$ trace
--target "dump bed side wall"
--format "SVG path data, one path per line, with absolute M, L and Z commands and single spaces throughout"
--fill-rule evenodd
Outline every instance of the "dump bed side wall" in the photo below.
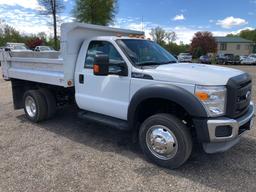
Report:
M 64 86 L 64 77 L 63 60 L 58 58 L 59 53 L 43 53 L 45 54 L 44 58 L 42 53 L 34 52 L 3 52 L 1 62 L 2 60 L 2 67 L 4 79 L 8 80 L 9 79 L 17 79 L 24 80 L 41 83 L 44 83 L 52 85 Z

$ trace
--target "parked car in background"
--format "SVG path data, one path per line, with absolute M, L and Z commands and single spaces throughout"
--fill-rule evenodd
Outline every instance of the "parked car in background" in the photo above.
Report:
M 226 58 L 224 54 L 218 54 L 216 57 L 216 63 L 219 64 L 224 64 L 226 60 Z
M 252 54 L 250 55 L 241 61 L 241 64 L 248 64 L 249 65 L 256 64 L 256 54 Z
M 242 55 L 244 56 L 239 56 L 240 58 L 240 62 L 248 57 L 248 55 Z
M 181 62 L 187 62 L 191 63 L 192 61 L 192 55 L 189 53 L 180 53 L 178 56 L 178 61 Z
M 5 49 L 5 51 L 20 52 L 30 52 L 33 50 L 31 50 L 23 43 L 7 43 Z
M 171 53 L 173 56 L 174 57 L 178 60 L 178 56 L 175 54 Z
M 36 47 L 35 47 L 34 51 L 41 52 L 55 52 L 57 51 L 52 48 L 53 47 L 45 46 L 38 46 Z
M 232 54 L 225 54 L 226 58 L 226 60 L 225 64 L 240 64 L 240 57 L 236 55 Z
M 232 54 L 219 54 L 218 56 L 217 54 L 216 60 L 217 64 L 226 64 L 224 65 L 233 64 L 240 64 L 240 57 L 236 55 Z
M 205 64 L 211 64 L 211 59 L 208 55 L 204 55 L 199 58 L 199 62 Z

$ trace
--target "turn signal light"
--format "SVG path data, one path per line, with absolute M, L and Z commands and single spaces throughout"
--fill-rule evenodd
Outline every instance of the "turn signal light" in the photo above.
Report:
M 207 93 L 203 92 L 197 92 L 196 95 L 201 101 L 205 101 L 209 99 L 209 95 Z
M 67 83 L 67 84 L 70 88 L 73 84 L 72 80 L 68 80 Z
M 94 73 L 99 73 L 100 71 L 100 66 L 96 64 L 95 65 L 94 63 L 93 68 Z

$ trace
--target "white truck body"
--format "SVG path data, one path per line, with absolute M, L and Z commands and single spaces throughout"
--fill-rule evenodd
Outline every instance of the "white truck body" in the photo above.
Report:
M 143 151 L 151 160 L 160 165 L 175 168 L 183 164 L 188 158 L 192 150 L 192 134 L 196 135 L 196 139 L 200 142 L 207 153 L 213 153 L 225 151 L 238 143 L 241 134 L 252 127 L 254 112 L 254 106 L 251 101 L 252 81 L 250 75 L 239 70 L 215 66 L 190 63 L 180 63 L 169 53 L 154 42 L 142 39 L 143 32 L 127 30 L 77 23 L 70 23 L 61 25 L 61 52 L 44 53 L 40 52 L 22 53 L 4 52 L 0 54 L 4 79 L 11 80 L 12 84 L 14 105 L 15 109 L 24 108 L 27 118 L 35 123 L 52 117 L 58 105 L 70 102 L 77 105 L 81 111 L 79 116 L 84 119 L 96 121 L 121 129 L 130 130 L 138 137 Z

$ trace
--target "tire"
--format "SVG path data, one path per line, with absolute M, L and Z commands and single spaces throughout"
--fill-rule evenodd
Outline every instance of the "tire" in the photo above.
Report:
M 172 169 L 178 168 L 186 162 L 190 156 L 192 151 L 193 144 L 191 135 L 187 127 L 177 118 L 172 115 L 168 114 L 157 114 L 150 117 L 144 121 L 140 128 L 139 133 L 139 140 L 141 148 L 146 157 L 153 162 L 160 166 Z M 159 134 L 159 133 L 165 135 L 166 133 L 169 136 L 169 147 L 164 146 L 169 150 L 169 148 L 171 152 L 166 152 L 170 155 L 163 155 L 155 151 L 150 143 L 152 142 L 149 136 L 155 136 Z M 154 139 L 157 148 L 161 141 Z M 170 142 L 171 140 L 171 136 L 174 142 Z M 164 140 L 168 142 L 168 139 Z M 160 137 L 153 137 L 156 138 Z
M 56 113 L 57 108 L 55 107 L 57 106 L 55 97 L 54 96 L 51 91 L 47 90 L 49 89 L 45 89 L 41 88 L 43 89 L 39 89 L 40 92 L 44 97 L 46 101 L 47 105 L 47 119 L 51 119 Z
M 47 105 L 46 101 L 44 97 L 39 91 L 35 90 L 26 91 L 23 97 L 24 110 L 27 118 L 28 119 L 33 122 L 36 123 L 40 122 L 46 119 L 47 117 Z M 30 104 L 28 103 L 31 102 Z M 33 107 L 28 107 L 31 106 Z M 31 104 L 32 103 L 34 104 Z

